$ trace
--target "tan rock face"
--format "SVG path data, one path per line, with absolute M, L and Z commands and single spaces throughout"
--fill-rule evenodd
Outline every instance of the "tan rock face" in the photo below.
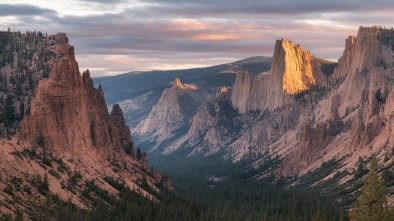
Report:
M 197 86 L 196 86 L 192 84 L 182 84 L 179 78 L 175 78 L 173 85 L 173 87 L 174 87 L 187 90 L 196 90 L 198 89 Z
M 252 80 L 250 76 L 246 73 L 238 73 L 237 76 L 231 99 L 235 108 L 239 109 L 239 113 L 245 113 L 251 111 L 260 110 L 262 111 L 267 110 L 271 111 L 279 107 L 285 106 L 292 99 L 287 95 L 295 95 L 307 90 L 314 86 L 324 84 L 325 78 L 320 69 L 319 65 L 311 53 L 306 51 L 299 45 L 293 46 L 291 42 L 283 39 L 276 42 L 271 68 L 266 77 L 262 79 L 258 79 Z
M 34 98 L 31 105 L 31 114 L 25 117 L 21 123 L 20 139 L 30 141 L 34 141 L 41 132 L 44 136 L 46 145 L 55 149 L 66 151 L 78 152 L 93 148 L 108 153 L 110 149 L 120 150 L 124 144 L 131 141 L 130 132 L 126 132 L 126 127 L 123 120 L 118 116 L 121 112 L 118 106 L 114 106 L 112 117 L 108 112 L 104 98 L 104 94 L 102 90 L 93 88 L 93 82 L 90 76 L 89 69 L 80 76 L 78 65 L 75 59 L 74 48 L 66 43 L 52 46 L 57 57 L 53 64 L 49 78 L 40 81 Z

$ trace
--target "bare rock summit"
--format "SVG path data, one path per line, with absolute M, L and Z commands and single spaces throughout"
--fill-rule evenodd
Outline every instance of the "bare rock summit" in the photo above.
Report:
M 317 61 L 311 53 L 306 51 L 299 45 L 293 46 L 292 42 L 284 39 L 276 41 L 275 48 L 270 71 L 259 79 L 252 79 L 248 73 L 242 72 L 237 74 L 236 82 L 233 90 L 231 100 L 234 107 L 241 113 L 258 110 L 263 111 L 267 110 L 271 111 L 277 108 L 282 107 L 293 99 L 288 95 L 295 95 L 308 90 L 314 86 L 323 85 L 325 81 L 325 77 L 322 72 Z

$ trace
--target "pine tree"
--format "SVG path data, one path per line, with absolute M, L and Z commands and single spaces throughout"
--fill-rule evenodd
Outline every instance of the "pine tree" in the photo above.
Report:
M 6 127 L 10 127 L 14 121 L 15 119 L 15 110 L 13 98 L 11 96 L 7 96 L 4 103 L 3 120 L 5 128 Z
M 138 146 L 136 154 L 136 157 L 139 161 L 142 157 L 142 153 L 139 147 Z
M 351 220 L 369 221 L 394 220 L 388 216 L 387 204 L 386 191 L 386 187 L 383 181 L 379 180 L 377 172 L 377 160 L 374 158 L 371 163 L 371 168 L 366 181 L 363 188 L 361 196 L 357 200 L 353 205 L 353 207 L 349 214 Z
M 132 140 L 130 143 L 129 141 L 129 143 L 125 145 L 124 149 L 127 155 L 134 155 L 134 145 Z

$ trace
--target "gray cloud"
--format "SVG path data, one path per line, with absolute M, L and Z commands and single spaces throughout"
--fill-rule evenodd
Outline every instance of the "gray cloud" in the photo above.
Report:
M 214 1 L 204 0 L 146 0 L 149 2 L 155 3 L 155 6 L 151 7 L 152 10 L 185 15 L 186 16 L 193 16 L 198 14 L 203 15 L 212 15 L 219 16 L 222 14 L 226 15 L 233 14 L 251 14 L 264 15 L 268 14 L 287 15 L 310 13 L 345 12 L 384 11 L 391 10 L 394 6 L 394 2 L 385 0 L 365 1 L 367 0 L 352 0 L 348 1 L 338 0 L 325 1 L 307 0 L 293 1 L 295 0 L 279 0 L 275 1 L 267 0 L 230 0 L 216 0 Z
M 35 29 L 50 33 L 63 32 L 67 33 L 70 43 L 75 46 L 77 58 L 81 68 L 100 69 L 100 74 L 125 72 L 135 70 L 166 69 L 183 65 L 211 65 L 257 55 L 272 55 L 276 39 L 286 38 L 310 51 L 317 56 L 334 60 L 341 56 L 347 35 L 356 35 L 358 27 L 375 25 L 390 26 L 394 23 L 394 2 L 386 1 L 376 1 L 372 2 L 359 0 L 344 1 L 334 0 L 324 2 L 308 0 L 293 1 L 287 0 L 268 1 L 222 0 L 211 1 L 205 0 L 148 0 L 135 7 L 130 7 L 130 3 L 125 0 L 77 0 L 74 4 L 85 7 L 92 5 L 93 9 L 108 12 L 81 16 L 59 15 L 56 11 L 29 5 L 0 5 L 0 16 L 17 15 L 16 21 L 0 24 L 0 28 L 9 28 L 23 31 Z
M 119 3 L 126 2 L 126 0 L 78 0 L 76 1 L 85 2 L 95 3 L 106 4 L 114 4 Z
M 58 13 L 54 10 L 42 8 L 35 6 L 27 4 L 19 4 L 15 5 L 9 4 L 0 4 L 0 17 L 7 16 L 25 16 L 36 15 L 51 14 L 55 14 Z

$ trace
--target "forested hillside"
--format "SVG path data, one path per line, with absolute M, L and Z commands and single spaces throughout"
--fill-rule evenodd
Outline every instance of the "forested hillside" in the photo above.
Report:
M 4 137 L 9 136 L 15 133 L 19 123 L 25 114 L 30 115 L 30 105 L 34 92 L 39 80 L 43 78 L 48 78 L 50 71 L 50 64 L 55 55 L 52 51 L 47 50 L 48 46 L 56 43 L 55 37 L 48 37 L 40 31 L 27 31 L 26 33 L 16 32 L 12 32 L 9 30 L 0 32 L 0 113 L 2 117 L 0 119 L 0 136 Z

